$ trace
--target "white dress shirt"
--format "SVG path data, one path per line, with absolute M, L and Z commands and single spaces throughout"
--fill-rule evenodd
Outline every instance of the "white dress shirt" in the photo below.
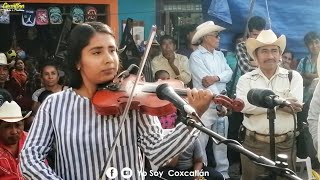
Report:
M 218 94 L 223 90 L 226 90 L 226 84 L 231 80 L 232 74 L 233 73 L 226 60 L 222 52 L 220 51 L 215 50 L 212 52 L 210 52 L 206 49 L 203 46 L 199 45 L 198 49 L 193 52 L 190 57 L 189 62 L 189 67 L 192 75 L 193 85 L 194 88 L 206 89 L 202 84 L 202 79 L 206 76 L 218 76 L 220 79 L 220 81 L 215 83 L 208 87 L 213 93 Z

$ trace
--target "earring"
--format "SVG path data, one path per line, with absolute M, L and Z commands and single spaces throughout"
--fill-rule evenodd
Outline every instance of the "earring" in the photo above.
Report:
M 77 67 L 77 70 L 80 71 L 80 67 L 81 66 Z

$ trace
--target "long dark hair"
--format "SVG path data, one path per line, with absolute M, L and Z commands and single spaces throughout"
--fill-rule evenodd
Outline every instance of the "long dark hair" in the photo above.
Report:
M 70 82 L 69 86 L 76 89 L 80 88 L 83 82 L 83 80 L 79 71 L 76 67 L 79 62 L 81 58 L 81 51 L 88 45 L 90 40 L 94 35 L 96 33 L 105 33 L 115 37 L 113 32 L 111 28 L 107 25 L 100 22 L 86 22 L 88 23 L 83 23 L 78 25 L 74 27 L 70 34 L 68 45 L 67 54 L 67 65 L 69 72 Z

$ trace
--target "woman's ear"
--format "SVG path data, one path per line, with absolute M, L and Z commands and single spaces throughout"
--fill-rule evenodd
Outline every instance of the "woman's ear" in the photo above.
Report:
M 81 68 L 80 63 L 77 63 L 76 68 L 79 72 Z

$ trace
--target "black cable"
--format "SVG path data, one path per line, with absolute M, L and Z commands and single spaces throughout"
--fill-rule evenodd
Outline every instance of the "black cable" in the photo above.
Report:
M 297 124 L 297 119 L 296 114 L 292 106 L 293 105 L 288 106 L 290 107 L 291 113 L 293 115 L 294 123 L 293 137 L 294 135 L 293 139 L 291 151 L 291 163 L 292 167 L 294 170 L 295 172 L 295 168 L 294 163 L 296 162 L 293 162 L 294 158 L 293 155 L 294 147 L 296 142 L 296 138 Z
M 273 166 L 265 164 L 260 163 L 255 161 L 252 161 L 253 163 L 259 166 L 265 167 L 271 169 L 277 169 L 279 171 L 283 171 L 283 168 L 281 167 Z M 287 168 L 286 170 L 289 174 L 294 175 L 295 175 L 294 171 L 290 170 L 292 169 Z
M 218 145 L 222 143 L 225 143 L 226 145 L 229 144 L 234 144 L 238 145 L 242 147 L 242 146 L 238 141 L 230 139 L 228 139 L 221 141 L 217 142 L 217 140 L 215 138 L 211 137 L 213 141 L 216 145 Z M 203 127 L 206 127 L 203 122 L 199 119 L 199 121 Z

